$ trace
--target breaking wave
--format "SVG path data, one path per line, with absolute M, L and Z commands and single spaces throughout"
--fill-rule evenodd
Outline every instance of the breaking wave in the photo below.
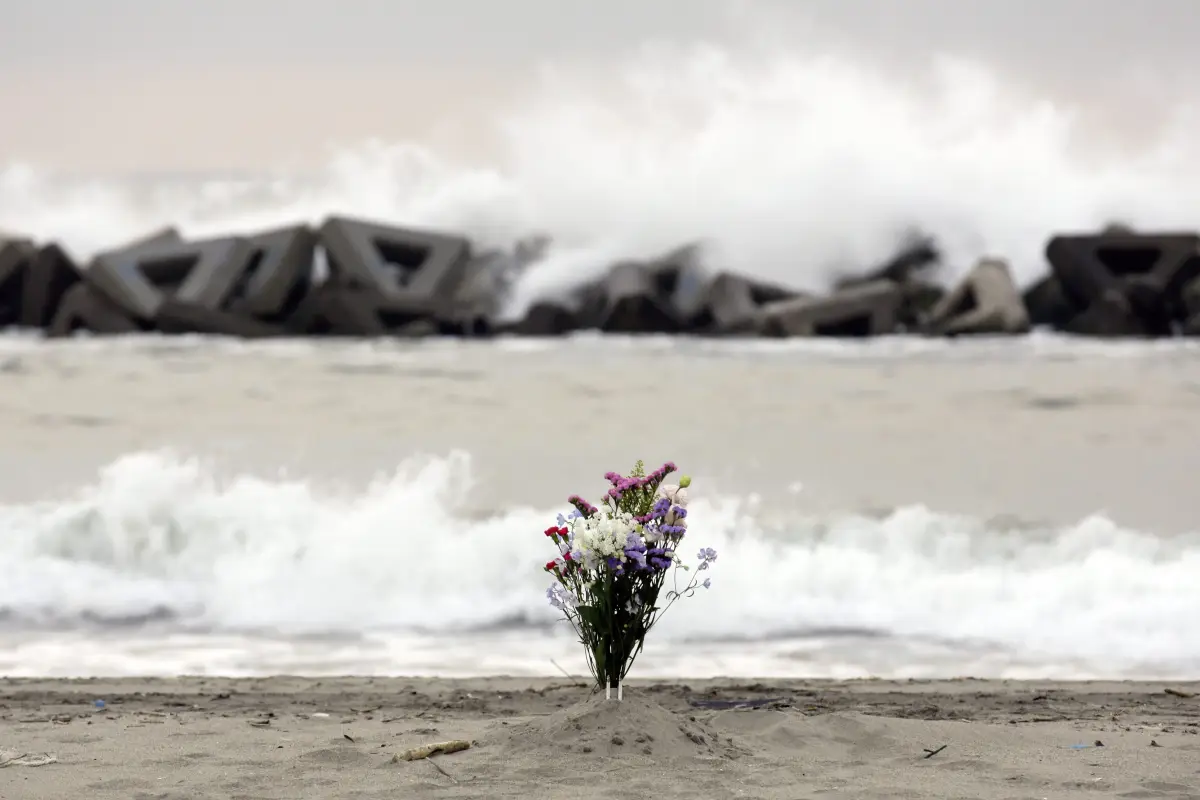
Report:
M 555 617 L 544 600 L 544 525 L 561 508 L 507 508 L 485 518 L 466 514 L 458 501 L 471 485 L 470 459 L 465 454 L 408 462 L 361 493 L 328 492 L 304 483 L 273 482 L 246 476 L 222 480 L 199 463 L 155 452 L 125 456 L 105 469 L 96 482 L 55 503 L 0 506 L 0 605 L 10 629 L 80 628 L 150 624 L 186 631 L 304 635 L 407 633 L 452 637 L 488 629 L 551 625 Z M 1200 632 L 1178 622 L 1200 615 L 1200 536 L 1165 537 L 1123 529 L 1098 516 L 1061 529 L 1012 529 L 915 506 L 879 518 L 854 515 L 796 519 L 784 527 L 761 524 L 752 499 L 702 496 L 696 504 L 690 538 L 720 551 L 712 589 L 675 608 L 662 624 L 663 638 L 725 642 L 838 634 L 979 643 L 1019 654 L 1100 662 L 1115 670 L 1123 663 L 1194 664 L 1200 662 Z

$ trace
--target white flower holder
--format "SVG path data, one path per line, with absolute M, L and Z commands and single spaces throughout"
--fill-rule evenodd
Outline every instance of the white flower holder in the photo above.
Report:
M 623 684 L 618 683 L 616 687 L 616 694 L 615 698 L 618 702 L 623 700 Z M 606 700 L 613 700 L 613 687 L 609 684 L 606 688 Z

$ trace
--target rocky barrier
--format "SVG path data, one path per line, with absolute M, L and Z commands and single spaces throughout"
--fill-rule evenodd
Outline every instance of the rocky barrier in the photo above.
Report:
M 1200 235 L 1193 233 L 1139 233 L 1114 226 L 1097 233 L 1054 235 L 1045 246 L 1048 274 L 1022 293 L 1003 259 L 982 259 L 949 291 L 933 280 L 941 259 L 934 243 L 915 239 L 887 262 L 819 296 L 703 266 L 696 246 L 683 247 L 654 260 L 616 263 L 602 277 L 558 297 L 535 302 L 518 320 L 501 317 L 502 306 L 520 273 L 546 255 L 546 242 L 529 242 L 509 252 L 479 252 L 467 238 L 449 233 L 396 227 L 364 220 L 330 216 L 317 228 L 301 224 L 251 235 L 189 240 L 170 228 L 78 265 L 60 245 L 11 236 L 0 238 L 0 327 L 39 329 L 54 338 L 82 330 L 102 335 L 145 331 L 216 334 L 249 338 L 289 336 L 414 337 L 437 335 L 480 337 L 497 334 L 552 336 L 574 331 L 776 337 L 865 337 L 899 333 L 937 336 L 1022 334 L 1038 326 L 1087 337 L 1200 336 Z M 318 255 L 327 268 L 317 271 Z

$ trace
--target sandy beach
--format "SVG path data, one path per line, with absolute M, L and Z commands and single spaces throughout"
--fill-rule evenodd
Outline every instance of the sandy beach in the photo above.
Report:
M 1200 787 L 1200 685 L 1120 683 L 1033 683 L 968 680 L 937 682 L 634 682 L 622 704 L 591 697 L 588 687 L 563 680 L 492 678 L 472 680 L 271 677 L 240 680 L 185 678 L 114 680 L 4 680 L 0 685 L 0 794 L 6 800 L 75 798 L 161 800 L 340 798 L 725 798 L 980 798 L 1196 798 Z M 392 757 L 408 748 L 453 739 L 471 741 L 472 748 L 427 762 L 395 762 Z

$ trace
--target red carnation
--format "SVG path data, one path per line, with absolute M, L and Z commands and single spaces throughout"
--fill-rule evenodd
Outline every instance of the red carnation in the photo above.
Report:
M 545 571 L 553 571 L 557 566 L 555 561 L 549 561 L 545 566 Z
M 568 552 L 563 555 L 564 560 L 569 562 L 573 560 L 570 552 Z
M 545 536 L 551 537 L 560 534 L 560 529 L 556 527 L 552 527 L 545 530 Z

